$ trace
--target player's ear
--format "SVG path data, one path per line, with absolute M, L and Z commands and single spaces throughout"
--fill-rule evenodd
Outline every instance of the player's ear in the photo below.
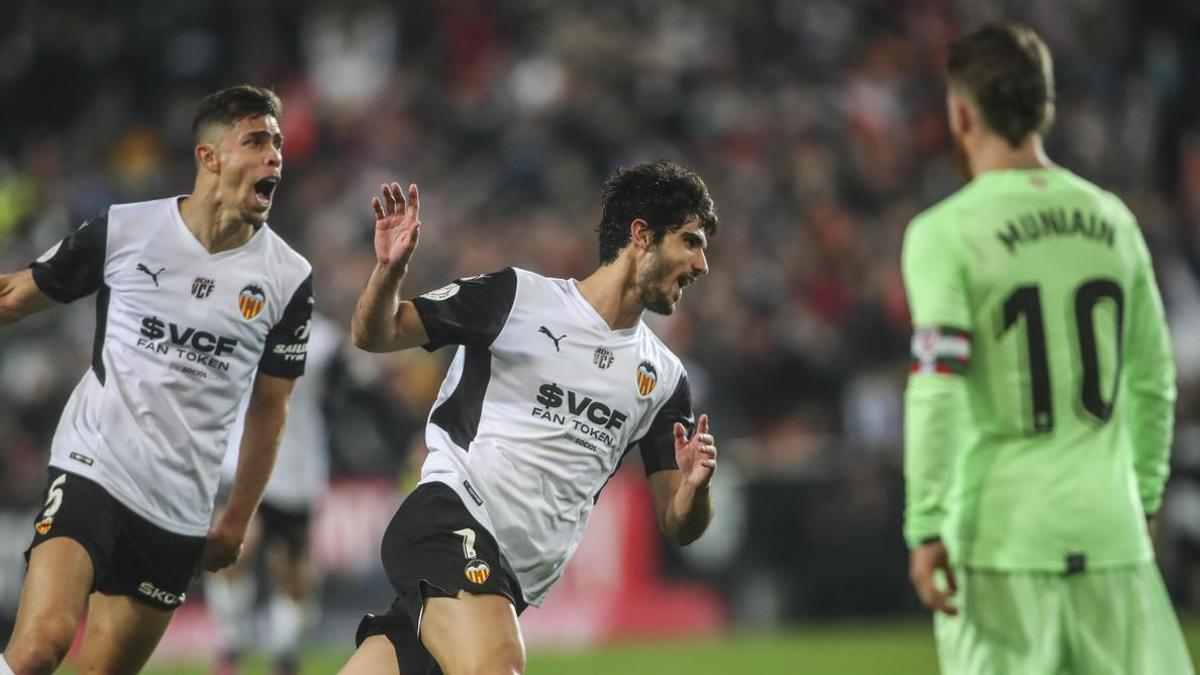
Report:
M 220 161 L 216 146 L 211 143 L 205 142 L 196 145 L 194 149 L 194 155 L 198 168 L 214 173 L 219 173 Z
M 970 100 L 955 88 L 951 87 L 947 96 L 947 104 L 951 129 L 957 136 L 972 132 L 975 125 L 974 112 Z
M 637 218 L 630 222 L 631 237 L 630 242 L 637 248 L 641 250 L 648 250 L 653 246 L 654 240 L 654 234 L 647 222 L 643 219 Z

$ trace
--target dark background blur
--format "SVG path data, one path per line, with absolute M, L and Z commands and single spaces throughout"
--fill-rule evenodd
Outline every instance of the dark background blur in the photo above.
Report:
M 906 222 L 960 185 L 949 159 L 941 74 L 946 44 L 953 36 L 997 15 L 1023 20 L 1041 32 L 1055 56 L 1059 112 L 1047 146 L 1054 160 L 1122 196 L 1138 215 L 1154 256 L 1174 335 L 1180 387 L 1175 466 L 1162 523 L 1161 560 L 1178 604 L 1200 603 L 1194 561 L 1200 553 L 1200 408 L 1200 290 L 1195 242 L 1200 215 L 1200 4 L 1190 1 L 1035 0 L 1016 2 L 719 0 L 319 2 L 284 1 L 8 2 L 0 21 L 0 270 L 19 270 L 92 214 L 111 204 L 188 193 L 193 182 L 189 120 L 198 100 L 215 89 L 244 82 L 272 86 L 284 99 L 285 173 L 269 223 L 313 262 L 319 310 L 344 327 L 373 263 L 370 199 L 384 179 L 422 186 L 423 237 L 406 286 L 410 296 L 459 278 L 515 264 L 551 276 L 586 276 L 595 265 L 600 184 L 615 167 L 662 156 L 683 161 L 705 177 L 722 222 L 710 250 L 711 274 L 688 292 L 677 315 L 647 321 L 687 363 L 698 410 L 710 412 L 722 451 L 722 524 L 695 553 L 666 549 L 668 573 L 709 582 L 725 596 L 735 622 L 754 624 L 809 618 L 914 612 L 902 540 L 901 395 L 906 376 L 909 324 L 897 260 Z M 85 300 L 0 331 L 0 615 L 13 612 L 32 515 L 41 501 L 50 438 L 64 402 L 90 361 L 93 325 L 92 302 Z M 340 476 L 407 476 L 421 456 L 420 431 L 449 354 L 373 357 L 347 350 L 351 382 L 332 403 L 334 470 Z

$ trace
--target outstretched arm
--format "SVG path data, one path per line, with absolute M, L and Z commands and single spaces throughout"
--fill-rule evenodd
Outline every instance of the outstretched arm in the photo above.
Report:
M 352 341 L 358 348 L 372 352 L 383 352 L 407 349 L 425 344 L 428 340 L 425 328 L 412 302 L 400 301 L 400 290 L 410 261 L 417 245 L 420 227 L 419 212 L 419 194 L 416 184 L 409 185 L 407 201 L 399 183 L 381 185 L 381 196 L 374 198 L 372 204 L 376 217 L 374 238 L 377 262 L 369 280 L 357 303 L 352 320 Z
M 11 324 L 29 315 L 42 311 L 58 304 L 39 289 L 33 278 L 32 271 L 28 269 L 10 274 L 0 275 L 0 326 Z
M 650 476 L 655 505 L 660 528 L 666 536 L 677 544 L 686 545 L 696 540 L 704 533 L 712 519 L 714 508 L 709 488 L 717 464 L 715 440 L 708 430 L 708 419 L 706 414 L 699 416 L 696 432 L 690 440 L 686 438 L 686 431 L 681 423 L 674 424 L 675 451 L 678 469 L 658 471 Z

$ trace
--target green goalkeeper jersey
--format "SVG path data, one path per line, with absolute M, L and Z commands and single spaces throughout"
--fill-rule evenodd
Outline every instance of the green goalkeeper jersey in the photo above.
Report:
M 955 564 L 984 569 L 1064 571 L 1129 564 L 1153 559 L 1145 518 L 1158 510 L 1167 473 L 1175 391 L 1173 364 L 1162 305 L 1145 243 L 1133 215 L 1118 198 L 1064 169 L 988 171 L 911 222 L 904 241 L 903 272 L 914 326 L 913 363 L 905 396 L 906 538 L 910 546 L 941 536 Z

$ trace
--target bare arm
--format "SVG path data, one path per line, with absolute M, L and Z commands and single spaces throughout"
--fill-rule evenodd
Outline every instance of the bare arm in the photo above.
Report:
M 289 401 L 295 380 L 271 376 L 259 371 L 245 415 L 245 424 L 232 493 L 223 512 L 210 530 L 204 552 L 202 563 L 204 570 L 215 571 L 232 563 L 237 559 L 251 518 L 257 507 L 274 466 L 279 442 L 287 415 Z
M 667 537 L 679 545 L 686 545 L 696 540 L 704 533 L 713 517 L 714 507 L 709 488 L 716 466 L 716 450 L 714 437 L 708 433 L 708 415 L 700 415 L 696 433 L 691 440 L 686 439 L 686 432 L 681 424 L 675 424 L 675 447 L 678 469 L 658 471 L 650 476 L 653 498 L 660 528 Z
M 371 352 L 385 352 L 407 349 L 425 344 L 428 340 L 425 328 L 412 301 L 400 301 L 400 291 L 406 270 L 378 262 L 357 303 L 352 320 L 352 339 L 356 347 Z
M 361 349 L 373 352 L 382 352 L 406 349 L 424 344 L 429 340 L 424 326 L 412 303 L 400 300 L 400 292 L 407 268 L 418 242 L 420 225 L 419 214 L 419 193 L 416 184 L 409 185 L 407 201 L 399 183 L 381 185 L 381 196 L 374 198 L 372 204 L 376 219 L 374 237 L 377 262 L 365 289 L 358 300 L 352 320 L 352 342 Z
M 28 269 L 10 274 L 0 275 L 0 326 L 11 324 L 29 315 L 45 310 L 59 304 L 39 290 L 33 278 L 32 271 Z

